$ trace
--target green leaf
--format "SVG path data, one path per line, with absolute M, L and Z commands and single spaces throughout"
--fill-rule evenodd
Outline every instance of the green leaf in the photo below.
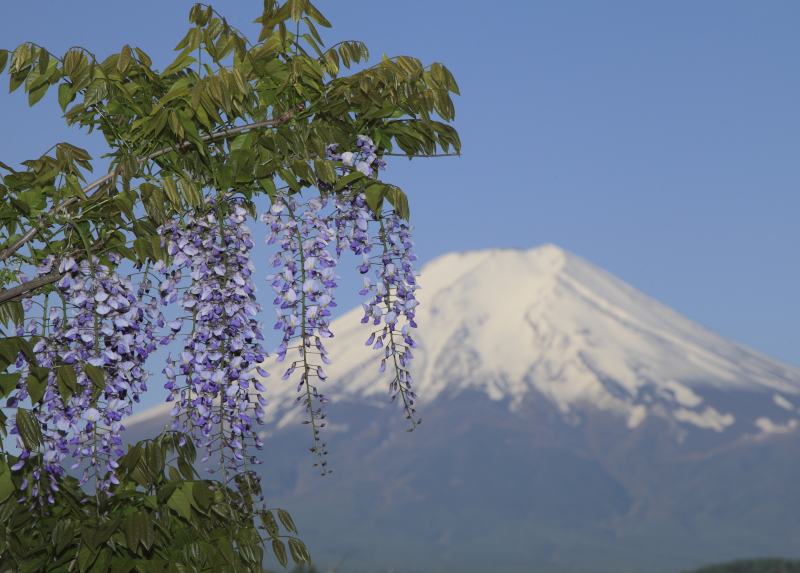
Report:
M 8 50 L 0 50 L 0 74 L 4 71 L 8 61 L 8 57 L 9 53 Z
M 310 559 L 306 559 L 307 551 L 301 541 L 294 538 L 289 538 L 288 543 L 291 554 L 293 561 L 297 564 L 301 564 L 307 561 L 310 563 Z
M 16 360 L 16 354 L 20 351 L 24 353 L 29 363 L 33 364 L 37 364 L 37 362 L 32 346 L 29 341 L 22 337 L 8 337 L 2 342 L 0 344 L 2 344 L 6 341 L 13 346 L 15 350 L 13 355 Z
M 76 196 L 83 200 L 87 200 L 87 197 L 83 191 L 83 190 L 75 175 L 70 174 L 65 177 L 66 182 L 68 187 L 74 194 Z
M 149 551 L 153 545 L 155 538 L 154 528 L 152 520 L 150 516 L 147 512 L 142 511 L 137 514 L 137 526 L 142 545 Z
M 42 568 L 48 560 L 49 556 L 47 555 L 43 555 L 26 561 L 24 565 L 19 569 L 19 573 L 32 573 L 37 572 L 42 570 Z
M 126 557 L 114 557 L 112 560 L 111 573 L 127 573 L 133 569 L 137 565 L 134 561 Z
M 184 178 L 180 178 L 179 183 L 182 196 L 188 205 L 191 206 L 198 207 L 203 205 L 203 199 L 195 183 Z
M 141 457 L 142 449 L 140 443 L 128 448 L 128 452 L 118 461 L 123 471 L 132 471 L 138 463 Z
M 120 53 L 119 58 L 117 61 L 117 70 L 121 73 L 119 74 L 125 75 L 132 59 L 131 48 L 127 45 L 125 45 Z
M 173 179 L 169 178 L 163 179 L 163 185 L 164 193 L 167 197 L 170 202 L 176 209 L 180 208 L 182 204 L 180 195 L 177 187 Z
M 287 4 L 290 10 L 290 16 L 293 22 L 297 22 L 300 20 L 307 6 L 308 0 L 288 0 Z
M 224 559 L 231 565 L 235 564 L 237 560 L 235 551 L 232 543 L 229 537 L 223 537 L 217 540 L 217 546 Z
M 147 55 L 147 54 L 138 47 L 134 49 L 138 58 L 143 65 L 149 67 L 153 64 L 151 60 Z
M 214 493 L 209 488 L 209 482 L 203 481 L 195 481 L 192 485 L 192 493 L 195 500 L 202 509 L 206 510 L 211 507 L 214 501 Z
M 365 193 L 368 205 L 376 215 L 379 215 L 382 209 L 383 200 L 388 190 L 389 186 L 382 183 L 373 183 L 366 188 Z
M 127 544 L 129 550 L 136 552 L 138 546 L 141 541 L 141 530 L 138 523 L 138 518 L 139 512 L 127 516 L 124 522 L 124 531 Z
M 284 568 L 288 565 L 288 560 L 285 547 L 282 541 L 276 538 L 272 540 L 272 544 L 273 552 L 280 563 Z
M 317 8 L 312 5 L 309 0 L 306 7 L 306 12 L 311 19 L 318 24 L 324 27 L 330 28 L 331 26 L 330 22 L 321 14 Z
M 173 481 L 178 481 L 182 480 L 180 472 L 175 467 L 170 465 L 167 468 L 169 479 Z
M 89 570 L 89 573 L 108 573 L 108 569 L 112 561 L 112 556 L 108 547 L 104 547 L 99 550 L 96 560 Z
M 180 198 L 180 194 L 178 190 L 177 186 L 174 180 L 170 177 L 167 177 L 162 180 L 162 182 L 164 193 L 172 204 L 177 207 L 180 207 L 182 203 Z
M 122 522 L 122 519 L 113 519 L 99 526 L 94 535 L 92 541 L 95 546 L 99 546 L 107 541 Z
M 250 148 L 253 143 L 253 137 L 249 133 L 245 133 L 237 136 L 230 144 L 229 148 L 231 152 Z
M 282 509 L 278 509 L 278 516 L 281 522 L 287 530 L 293 533 L 297 534 L 296 528 L 288 512 Z
M 196 473 L 192 465 L 187 462 L 182 458 L 178 458 L 177 463 L 178 469 L 185 480 L 190 480 L 194 479 Z
M 143 262 L 152 257 L 151 244 L 148 238 L 140 238 L 133 241 L 133 249 L 139 261 Z
M 19 434 L 23 441 L 27 450 L 34 450 L 40 446 L 42 442 L 42 428 L 38 421 L 26 410 L 22 408 L 17 408 L 17 427 L 19 430 Z
M 365 177 L 363 173 L 354 170 L 350 173 L 339 180 L 335 185 L 334 189 L 338 191 L 342 189 L 347 185 L 357 180 Z
M 279 534 L 279 529 L 274 517 L 271 511 L 267 511 L 261 514 L 262 523 L 267 531 L 271 537 L 277 537 Z
M 261 186 L 271 199 L 275 198 L 277 191 L 274 181 L 270 178 L 264 178 L 258 180 Z
M 233 184 L 233 171 L 229 165 L 221 165 L 216 171 L 215 175 L 217 182 L 217 187 L 224 189 L 232 188 Z
M 279 177 L 290 187 L 293 191 L 298 192 L 302 189 L 296 178 L 289 170 L 285 169 L 279 169 L 277 172 Z
M 52 540 L 56 555 L 60 554 L 75 537 L 75 528 L 73 523 L 69 518 L 65 518 L 58 521 L 53 530 L 52 536 Z
M 162 73 L 162 75 L 169 75 L 196 62 L 196 60 L 188 55 L 196 49 L 193 45 L 192 45 L 197 37 L 196 33 L 197 29 L 190 29 L 185 39 L 183 40 L 189 43 L 176 58 Z
M 89 106 L 104 100 L 108 94 L 107 85 L 105 80 L 101 78 L 96 78 L 89 86 L 84 93 L 84 105 Z
M 145 445 L 144 454 L 140 463 L 143 464 L 147 471 L 156 479 L 163 475 L 164 463 L 164 455 L 158 446 L 152 442 Z M 171 491 L 162 497 L 161 493 L 163 490 L 158 490 L 159 502 L 162 502 L 171 492 Z
M 91 551 L 87 545 L 83 544 L 80 549 L 78 556 L 78 564 L 80 573 L 85 573 L 89 568 L 94 561 L 96 557 L 95 553 Z
M 105 373 L 101 368 L 87 363 L 84 367 L 84 372 L 92 382 L 94 387 L 93 390 L 93 397 L 97 396 L 105 389 L 106 379 Z
M 336 174 L 333 167 L 329 161 L 320 159 L 316 159 L 314 162 L 314 169 L 318 178 L 325 183 L 332 184 L 336 182 Z
M 47 387 L 49 368 L 30 366 L 30 373 L 27 380 L 27 388 L 32 404 L 38 403 L 43 397 Z
M 30 67 L 27 67 L 22 70 L 11 74 L 11 78 L 9 82 L 9 93 L 14 92 L 17 88 L 24 83 L 31 69 Z
M 168 500 L 167 505 L 172 509 L 188 520 L 191 520 L 191 505 L 189 499 L 186 494 L 182 489 L 175 489 L 175 490 Z
M 50 86 L 50 83 L 45 83 L 28 92 L 28 103 L 30 107 L 31 107 L 41 100 L 48 90 Z
M 299 160 L 294 162 L 291 166 L 292 171 L 299 177 L 304 180 L 310 183 L 315 183 L 316 178 L 307 161 Z
M 410 216 L 408 199 L 404 192 L 399 188 L 395 186 L 392 186 L 386 196 L 387 198 L 394 208 L 398 216 L 408 222 Z
M 6 500 L 16 490 L 16 486 L 14 484 L 12 480 L 12 473 L 9 471 L 4 471 L 0 476 L 0 503 Z
M 15 373 L 11 374 L 0 374 L 0 397 L 5 397 L 9 395 L 15 388 L 21 377 L 21 373 Z
M 0 354 L 3 358 L 6 363 L 9 364 L 16 362 L 18 351 L 17 346 L 11 339 L 7 338 L 0 338 Z M 5 304 L 4 306 L 0 308 L 4 308 Z
M 70 399 L 72 396 L 78 389 L 77 377 L 74 369 L 72 365 L 63 365 L 57 368 L 57 384 L 62 397 L 65 401 Z

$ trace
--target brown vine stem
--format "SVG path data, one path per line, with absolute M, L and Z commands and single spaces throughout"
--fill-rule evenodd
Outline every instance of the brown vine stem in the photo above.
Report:
M 52 273 L 52 274 L 41 276 L 11 288 L 0 291 L 0 304 L 10 300 L 20 297 L 26 293 L 57 281 L 61 279 L 64 275 L 60 273 Z
M 0 290 L 0 304 L 9 301 L 20 301 L 31 296 L 36 296 L 32 292 L 39 288 L 60 280 L 65 274 L 56 272 L 48 275 L 40 276 L 11 288 Z M 91 250 L 94 251 L 104 246 L 105 241 L 100 241 L 91 247 Z
M 304 110 L 305 106 L 301 105 L 293 110 L 276 119 L 244 125 L 209 134 L 201 137 L 201 141 L 207 141 L 231 136 L 245 131 L 267 127 L 274 127 L 288 122 L 295 113 Z M 47 222 L 44 218 L 40 223 L 27 231 L 17 242 L 0 252 L 0 262 L 4 261 L 20 248 L 32 240 L 42 228 L 47 226 Z M 138 160 L 139 164 L 152 160 L 173 151 L 179 151 L 194 144 L 189 141 L 185 141 L 181 144 L 164 148 Z M 119 165 L 114 170 L 96 180 L 82 189 L 84 194 L 102 185 L 119 174 Z M 71 197 L 60 204 L 51 208 L 49 212 L 50 217 L 54 215 L 80 200 L 78 197 Z

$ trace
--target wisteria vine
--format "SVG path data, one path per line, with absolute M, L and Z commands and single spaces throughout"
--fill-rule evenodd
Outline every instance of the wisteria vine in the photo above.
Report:
M 207 472 L 222 471 L 224 484 L 242 476 L 260 479 L 249 467 L 260 462 L 247 448 L 263 449 L 256 428 L 264 423 L 267 391 L 259 377 L 266 377 L 263 325 L 256 319 L 262 309 L 256 300 L 248 203 L 230 193 L 217 198 L 211 196 L 178 219 L 171 218 L 157 230 L 165 257 L 139 273 L 139 284 L 116 271 L 122 258 L 118 254 L 48 256 L 37 270 L 38 277 L 59 270 L 58 305 L 47 307 L 50 298 L 45 296 L 42 319 L 17 325 L 16 336 L 36 337 L 31 356 L 20 350 L 15 364 L 21 379 L 6 405 L 12 408 L 39 392 L 30 415 L 41 427 L 41 444 L 25 439 L 25 415 L 18 413 L 11 426 L 21 452 L 17 470 L 30 458 L 36 460 L 29 479 L 31 506 L 50 504 L 66 459 L 72 457 L 72 471 L 83 467 L 82 486 L 93 476 L 97 495 L 107 495 L 116 482 L 117 459 L 122 455 L 123 422 L 147 387 L 146 359 L 160 346 L 179 339 L 182 349 L 169 355 L 164 370 L 169 402 L 173 403 L 171 427 L 204 451 L 203 463 L 217 456 Z M 275 294 L 273 305 L 282 341 L 275 350 L 275 362 L 284 363 L 283 381 L 298 373 L 296 403 L 302 404 L 313 433 L 315 461 L 328 474 L 326 442 L 320 439 L 329 399 L 319 388 L 327 378 L 323 368 L 332 363 L 324 341 L 334 335 L 330 330 L 340 259 L 347 252 L 358 257 L 357 271 L 364 276 L 364 319 L 371 328 L 366 344 L 383 353 L 378 370 L 394 372 L 388 387 L 392 402 L 400 396 L 413 430 L 420 421 L 415 409 L 409 365 L 413 357 L 417 286 L 411 229 L 393 210 L 376 214 L 370 207 L 362 187 L 347 185 L 333 193 L 332 186 L 318 181 L 322 196 L 304 200 L 284 189 L 275 193 L 270 210 L 259 218 L 268 228 L 265 242 L 278 248 L 268 262 L 275 272 L 266 277 Z M 326 157 L 337 165 L 342 176 L 356 170 L 371 179 L 386 166 L 370 137 L 358 136 L 354 150 L 337 153 L 337 145 L 327 146 Z M 176 305 L 182 316 L 168 321 L 162 312 L 167 305 Z M 154 288 L 149 277 L 160 276 Z

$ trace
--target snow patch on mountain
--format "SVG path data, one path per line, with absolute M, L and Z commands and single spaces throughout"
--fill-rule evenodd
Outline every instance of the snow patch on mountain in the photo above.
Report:
M 798 424 L 798 419 L 792 419 L 784 424 L 778 424 L 765 417 L 760 417 L 755 420 L 755 425 L 761 430 L 762 434 L 778 434 L 791 432 L 797 428 Z

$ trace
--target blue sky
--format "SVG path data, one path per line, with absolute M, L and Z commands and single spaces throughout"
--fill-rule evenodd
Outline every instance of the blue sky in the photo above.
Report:
M 502 247 L 527 248 L 550 242 L 582 256 L 707 327 L 796 366 L 800 366 L 800 224 L 800 160 L 800 35 L 800 4 L 793 2 L 547 2 L 435 0 L 371 1 L 352 5 L 319 0 L 316 4 L 335 26 L 323 34 L 328 45 L 345 38 L 365 41 L 375 57 L 403 54 L 447 64 L 460 84 L 456 124 L 464 145 L 463 157 L 407 161 L 395 157 L 384 179 L 400 185 L 409 194 L 419 256 L 425 262 L 448 251 Z M 162 67 L 173 59 L 172 48 L 185 33 L 190 2 L 143 0 L 135 2 L 29 0 L 4 6 L 0 26 L 0 47 L 11 48 L 24 41 L 38 42 L 58 54 L 78 44 L 103 57 L 127 44 L 143 48 Z M 0 160 L 10 164 L 39 155 L 57 141 L 68 141 L 101 155 L 101 141 L 65 127 L 51 95 L 31 110 L 20 91 L 9 95 L 2 89 Z M 236 26 L 256 37 L 261 1 L 227 0 L 212 4 Z M 356 296 L 343 297 L 345 308 L 357 304 Z

